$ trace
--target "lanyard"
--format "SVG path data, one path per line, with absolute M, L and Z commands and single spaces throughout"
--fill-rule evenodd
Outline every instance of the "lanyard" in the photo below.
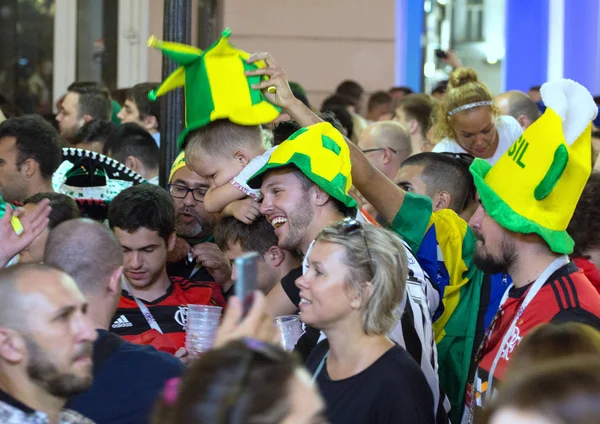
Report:
M 509 328 L 503 337 L 502 342 L 495 357 L 489 372 L 486 391 L 486 402 L 491 399 L 492 392 L 493 376 L 504 349 L 508 344 L 512 334 L 520 318 L 527 307 L 535 297 L 549 278 L 559 269 L 569 263 L 569 259 L 567 255 L 563 255 L 554 260 L 538 278 L 531 287 L 516 314 Z M 512 283 L 507 289 L 504 294 L 500 304 L 501 309 L 508 298 L 509 292 L 513 285 Z
M 133 295 L 133 292 L 126 278 L 122 274 L 121 281 L 122 289 L 128 292 L 132 296 L 147 322 L 150 327 L 155 330 L 162 334 L 164 334 L 162 330 L 156 320 L 151 313 L 148 307 L 139 299 Z
M 328 353 L 330 352 L 326 352 L 318 367 L 312 377 L 312 382 L 314 383 L 321 372 L 323 368 L 328 357 Z

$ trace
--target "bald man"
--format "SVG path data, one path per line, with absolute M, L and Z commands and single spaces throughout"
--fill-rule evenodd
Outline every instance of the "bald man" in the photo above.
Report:
M 359 139 L 358 146 L 367 157 L 372 164 L 391 180 L 393 180 L 403 161 L 410 156 L 412 152 L 410 135 L 400 123 L 391 121 L 385 121 L 369 125 L 361 134 Z
M 91 420 L 73 411 L 64 409 L 67 399 L 88 389 L 92 383 L 92 359 L 93 343 L 97 336 L 90 322 L 88 314 L 88 303 L 72 278 L 62 271 L 47 265 L 30 263 L 17 265 L 0 270 L 0 373 L 0 418 L 3 423 L 65 423 L 94 424 Z
M 149 346 L 138 345 L 126 342 L 116 335 L 108 331 L 120 297 L 123 265 L 123 251 L 119 242 L 111 231 L 98 222 L 86 219 L 74 219 L 59 225 L 51 231 L 47 241 L 44 262 L 58 267 L 69 273 L 89 301 L 88 315 L 98 335 L 94 348 L 94 383 L 88 391 L 73 398 L 68 406 L 98 423 L 125 424 L 148 422 L 154 402 L 168 379 L 179 376 L 184 371 L 182 362 L 168 354 L 162 353 Z M 122 326 L 132 325 L 126 318 L 115 322 Z
M 513 90 L 503 93 L 497 96 L 494 100 L 494 104 L 499 110 L 501 115 L 513 116 L 519 123 L 524 130 L 529 127 L 532 123 L 540 117 L 540 111 L 538 106 L 535 101 L 531 99 L 528 95 L 520 91 Z

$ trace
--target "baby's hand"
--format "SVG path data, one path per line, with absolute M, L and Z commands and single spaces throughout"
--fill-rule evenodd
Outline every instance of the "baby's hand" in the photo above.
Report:
M 224 210 L 225 214 L 230 215 L 234 217 L 240 221 L 248 225 L 253 223 L 257 219 L 261 216 L 260 209 L 260 203 L 255 201 L 250 198 L 235 201 L 229 204 Z

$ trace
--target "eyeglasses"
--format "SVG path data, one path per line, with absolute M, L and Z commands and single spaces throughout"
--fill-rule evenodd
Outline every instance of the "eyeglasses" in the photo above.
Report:
M 362 150 L 362 153 L 365 154 L 370 152 L 386 150 L 388 149 L 394 153 L 394 154 L 398 154 L 396 150 L 391 148 L 392 147 L 382 147 L 380 148 L 374 148 L 370 149 Z
M 172 184 L 168 184 L 169 193 L 173 198 L 182 199 L 186 198 L 190 191 L 194 200 L 198 202 L 203 202 L 207 189 L 203 188 L 199 189 L 191 189 L 187 187 L 179 185 Z
M 373 262 L 370 253 L 369 245 L 368 244 L 367 239 L 364 233 L 364 228 L 362 223 L 354 219 L 346 218 L 338 224 L 340 231 L 345 235 L 349 235 L 353 233 L 359 231 L 363 239 L 365 245 L 369 260 L 369 267 L 372 279 L 374 276 L 374 271 Z

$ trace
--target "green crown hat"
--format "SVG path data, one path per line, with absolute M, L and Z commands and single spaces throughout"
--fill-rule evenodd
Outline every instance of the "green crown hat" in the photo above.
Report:
M 158 48 L 168 57 L 180 65 L 157 89 L 149 93 L 149 99 L 154 100 L 158 97 L 178 87 L 185 86 L 185 127 L 178 139 L 178 147 L 181 149 L 189 132 L 202 127 L 218 119 L 227 119 L 236 124 L 250 126 L 268 123 L 279 117 L 280 109 L 267 101 L 261 91 L 252 89 L 252 85 L 259 83 L 268 78 L 263 76 L 246 77 L 245 72 L 255 70 L 266 66 L 265 61 L 258 61 L 251 64 L 247 63 L 250 54 L 233 47 L 229 40 L 232 31 L 228 28 L 222 34 L 219 40 L 205 50 L 179 43 L 160 41 L 153 37 L 148 40 L 148 46 Z
M 481 159 L 475 159 L 470 169 L 482 203 L 489 215 L 503 227 L 511 231 L 526 234 L 534 233 L 541 236 L 553 252 L 561 254 L 571 254 L 575 243 L 566 231 L 579 198 L 591 172 L 591 123 L 598 110 L 589 91 L 576 82 L 564 79 L 545 83 L 541 89 L 542 99 L 547 108 L 543 115 L 539 118 L 522 134 L 493 166 Z
M 350 152 L 343 135 L 329 123 L 324 122 L 300 129 L 293 134 L 285 141 L 275 148 L 268 162 L 248 180 L 248 185 L 252 188 L 260 188 L 264 174 L 271 170 L 288 166 L 295 166 L 312 181 L 331 196 L 338 200 L 346 206 L 352 208 L 357 206 L 356 202 L 348 193 L 352 185 L 351 171 Z

